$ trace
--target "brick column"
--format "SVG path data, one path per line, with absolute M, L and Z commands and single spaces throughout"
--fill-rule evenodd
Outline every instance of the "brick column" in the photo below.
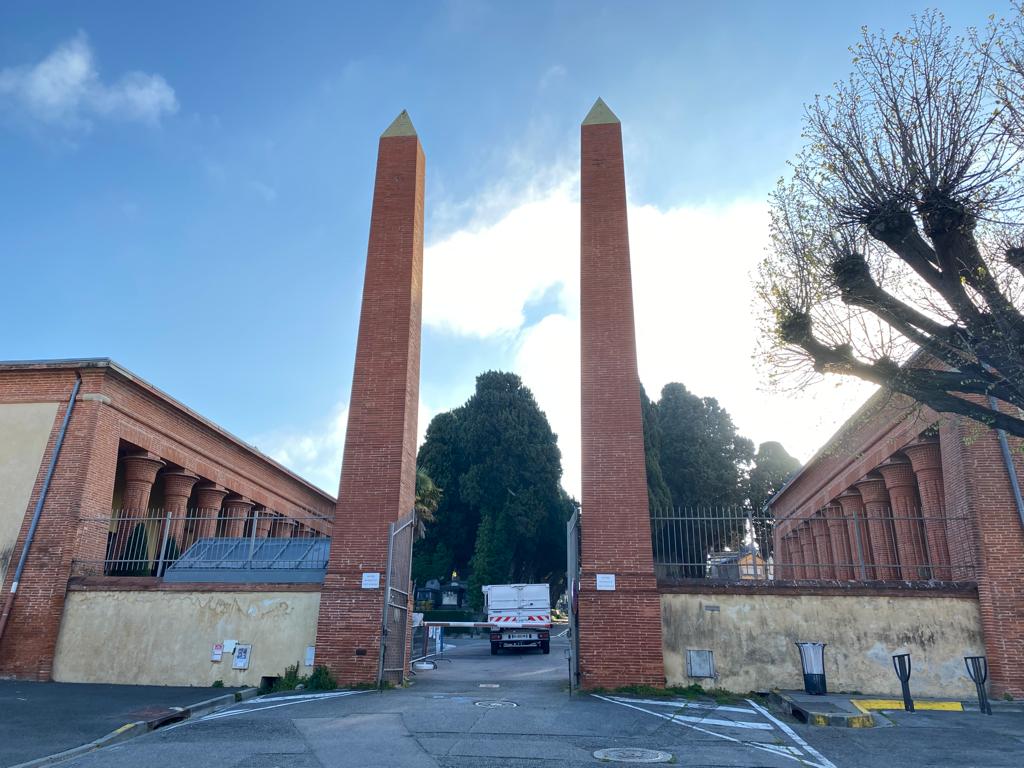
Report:
M 842 580 L 853 580 L 857 577 L 853 564 L 854 560 L 849 535 L 848 525 L 841 506 L 838 502 L 834 502 L 822 510 L 828 527 L 833 558 L 833 577 Z
M 775 543 L 773 550 L 774 578 L 778 580 L 787 580 L 792 578 L 792 558 L 790 552 L 790 545 L 788 537 L 779 535 L 777 527 L 772 537 Z
M 425 157 L 408 115 L 404 111 L 380 137 L 355 364 L 338 504 L 332 529 L 333 543 L 321 598 L 317 635 L 317 655 L 342 684 L 369 683 L 377 680 L 389 524 L 412 511 L 414 503 L 421 319 Z M 411 592 L 410 564 L 401 561 L 402 573 L 395 587 Z M 362 589 L 363 572 L 381 573 L 381 588 Z M 402 683 L 401 674 L 388 682 Z
M 140 522 L 140 518 L 149 517 L 150 496 L 158 471 L 164 466 L 164 462 L 153 454 L 146 452 L 138 452 L 123 456 L 120 461 L 124 474 L 124 489 L 122 499 L 122 508 L 118 517 L 114 543 L 107 557 L 108 565 L 116 570 L 118 566 L 129 560 L 140 560 L 144 557 L 148 557 L 148 553 L 125 552 L 133 529 Z
M 810 518 L 810 523 L 816 559 L 819 564 L 819 578 L 826 579 L 835 579 L 835 559 L 830 538 L 830 531 L 823 510 L 819 510 Z
M 885 482 L 878 473 L 871 473 L 860 481 L 854 484 L 860 493 L 864 504 L 864 509 L 870 536 L 875 578 L 881 580 L 899 580 L 900 574 L 891 517 L 891 504 Z
M 851 561 L 854 565 L 854 578 L 858 580 L 875 580 L 874 562 L 869 527 L 866 519 L 863 500 L 857 488 L 851 488 L 838 496 L 836 501 L 839 505 L 846 524 L 848 537 L 850 545 Z
M 917 482 L 910 462 L 904 457 L 897 454 L 879 466 L 878 470 L 884 478 L 891 502 L 896 544 L 903 580 L 926 580 L 931 577 L 920 518 L 920 507 L 917 496 Z
M 599 98 L 581 125 L 581 358 L 582 454 L 581 581 L 578 605 L 580 682 L 583 688 L 612 688 L 632 684 L 665 685 L 661 635 L 661 608 L 653 564 L 639 381 L 637 366 L 624 167 L 620 121 Z M 615 579 L 614 590 L 597 590 L 598 575 Z M 615 639 L 609 638 L 609 617 L 615 617 Z
M 808 579 L 818 579 L 820 573 L 809 520 L 804 519 L 797 530 L 797 535 L 801 552 L 801 559 L 803 563 L 803 578 Z
M 185 548 L 186 517 L 188 510 L 188 502 L 194 486 L 200 479 L 197 475 L 182 469 L 176 470 L 165 470 L 162 474 L 164 485 L 164 514 L 170 516 L 170 525 L 166 556 L 168 563 L 176 559 L 171 542 L 177 547 L 179 555 Z
M 256 530 L 255 534 L 256 538 L 264 538 L 271 537 L 276 516 L 274 512 L 265 508 L 261 508 L 253 510 L 253 515 L 255 520 Z
M 925 536 L 929 558 L 932 565 L 932 577 L 941 580 L 949 580 L 953 577 L 950 567 L 950 556 L 945 515 L 945 495 L 942 470 L 942 459 L 938 439 L 924 439 L 905 447 L 903 451 L 910 461 L 916 478 L 922 513 L 924 520 Z
M 797 531 L 795 529 L 785 537 L 789 547 L 789 556 L 792 566 L 789 570 L 790 578 L 797 580 L 801 580 L 806 578 L 803 556 L 803 552 Z
M 231 494 L 225 498 L 222 504 L 223 532 L 223 538 L 241 538 L 244 534 L 244 528 L 246 520 L 255 505 L 253 501 L 243 496 L 236 494 Z
M 1009 475 L 1005 466 L 996 431 L 978 427 L 977 423 L 959 416 L 946 416 L 940 423 L 940 440 L 947 510 L 969 514 L 974 530 L 965 530 L 961 542 L 948 541 L 951 548 L 962 548 L 965 567 L 975 566 L 982 626 L 993 696 L 1000 697 L 1006 692 L 1016 699 L 1024 699 L 1024 529 L 1016 507 Z M 1007 436 L 1018 480 L 1024 480 L 1024 446 L 1019 438 Z
M 228 493 L 227 489 L 213 482 L 205 481 L 197 485 L 195 490 L 196 496 L 197 519 L 195 525 L 195 539 L 210 538 L 216 536 L 217 524 L 220 514 L 223 501 Z

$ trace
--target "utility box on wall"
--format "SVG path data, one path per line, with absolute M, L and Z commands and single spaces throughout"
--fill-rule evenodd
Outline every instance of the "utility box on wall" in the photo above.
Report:
M 693 678 L 716 678 L 713 650 L 687 649 L 686 656 L 687 676 Z

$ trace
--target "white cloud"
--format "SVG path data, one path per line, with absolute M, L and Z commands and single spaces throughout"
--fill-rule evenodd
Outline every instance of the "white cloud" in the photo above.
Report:
M 96 68 L 93 53 L 86 36 L 81 34 L 61 44 L 44 59 L 36 64 L 0 69 L 0 97 L 5 96 L 15 102 L 30 116 L 43 122 L 76 126 L 88 125 L 90 118 L 97 117 L 155 123 L 164 115 L 174 113 L 178 108 L 175 92 L 162 76 L 135 71 L 129 72 L 113 83 L 103 83 Z
M 768 213 L 762 202 L 739 200 L 723 205 L 682 206 L 665 210 L 650 206 L 629 206 L 629 220 L 639 371 L 650 396 L 656 400 L 664 383 L 678 380 L 699 396 L 715 396 L 732 415 L 740 433 L 755 441 L 778 440 L 792 453 L 805 461 L 872 391 L 866 383 L 829 381 L 803 393 L 766 392 L 753 356 L 757 334 L 751 274 L 765 251 Z M 425 248 L 423 324 L 458 338 L 508 340 L 512 351 L 508 364 L 532 390 L 557 435 L 563 459 L 563 486 L 580 498 L 579 230 L 578 178 L 567 174 L 557 183 L 512 197 L 503 215 L 495 216 L 493 198 L 467 225 Z M 336 420 L 325 430 L 282 440 L 270 454 L 325 488 L 336 489 L 344 437 L 344 422 Z M 461 402 L 436 402 L 432 411 L 420 404 L 419 440 L 433 414 L 458 406 Z M 540 320 L 526 325 L 530 304 L 542 297 L 555 300 Z

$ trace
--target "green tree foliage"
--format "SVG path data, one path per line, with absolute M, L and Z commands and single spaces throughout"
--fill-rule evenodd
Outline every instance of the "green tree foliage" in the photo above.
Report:
M 645 390 L 641 385 L 641 395 L 647 484 L 650 510 L 655 511 L 663 511 L 671 509 L 672 505 L 671 493 L 665 481 L 661 466 L 661 453 L 662 435 L 656 408 L 647 395 Z
M 800 466 L 800 461 L 791 456 L 779 442 L 770 441 L 761 443 L 754 458 L 754 465 L 749 474 L 749 503 L 754 510 L 761 510 L 772 496 L 780 489 L 786 481 Z
M 424 540 L 416 545 L 413 574 L 419 583 L 431 578 L 447 578 L 453 569 L 461 573 L 471 572 L 469 598 L 475 607 L 483 602 L 479 586 L 490 583 L 548 582 L 557 590 L 565 576 L 565 523 L 573 509 L 573 502 L 560 487 L 561 470 L 560 453 L 548 422 L 531 393 L 514 373 L 488 372 L 477 377 L 475 394 L 461 407 L 432 419 L 417 462 L 443 491 L 432 523 L 428 525 Z
M 678 508 L 710 507 L 740 505 L 747 498 L 746 471 L 753 457 L 753 443 L 738 434 L 730 416 L 714 398 L 701 398 L 691 393 L 681 383 L 669 383 L 663 387 L 660 400 L 652 406 L 657 418 L 644 420 L 656 423 L 659 434 L 653 435 L 653 440 L 659 442 L 659 461 L 662 475 L 670 493 L 672 505 Z

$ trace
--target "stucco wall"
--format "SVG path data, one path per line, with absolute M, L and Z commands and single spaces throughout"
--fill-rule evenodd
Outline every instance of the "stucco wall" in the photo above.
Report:
M 258 685 L 262 676 L 280 675 L 286 666 L 299 662 L 301 674 L 311 671 L 303 666 L 306 647 L 314 644 L 320 592 L 84 591 L 69 592 L 57 644 L 53 676 L 56 681 L 170 685 L 209 685 L 220 678 L 226 686 Z M 253 645 L 249 670 L 233 670 L 228 653 L 219 664 L 210 661 L 212 645 L 227 639 Z
M 689 685 L 694 682 L 739 692 L 772 689 L 802 689 L 803 683 L 795 641 L 825 642 L 825 668 L 829 691 L 857 691 L 867 694 L 899 695 L 901 689 L 891 661 L 892 654 L 909 651 L 912 655 L 911 691 L 920 696 L 974 697 L 974 687 L 966 673 L 963 656 L 984 654 L 977 600 L 970 597 L 811 596 L 724 594 L 661 594 L 665 674 L 670 685 Z M 712 649 L 719 679 L 712 681 L 687 678 L 685 649 Z
M 15 558 L 14 549 L 27 509 L 58 408 L 58 403 L 37 403 L 0 404 L 0 585 L 4 582 L 5 574 Z

